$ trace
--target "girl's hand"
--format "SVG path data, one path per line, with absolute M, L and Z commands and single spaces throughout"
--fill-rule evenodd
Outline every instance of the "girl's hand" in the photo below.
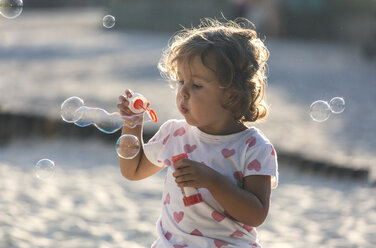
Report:
M 132 97 L 133 95 L 133 93 L 130 89 L 126 89 L 124 95 L 119 96 L 119 100 L 120 102 L 121 103 L 117 104 L 117 108 L 119 109 L 121 116 L 131 116 L 135 114 L 129 109 L 129 103 L 128 99 Z
M 207 188 L 209 189 L 214 186 L 216 183 L 220 182 L 223 176 L 219 173 L 206 165 L 192 160 L 186 159 L 182 159 L 174 164 L 175 170 L 173 175 L 178 186 L 182 188 L 185 187 Z
M 124 121 L 126 126 L 133 128 L 137 125 L 138 125 L 142 124 L 143 120 L 143 113 L 139 114 L 134 113 L 130 110 L 129 105 L 130 104 L 129 99 L 133 96 L 133 92 L 129 89 L 126 89 L 124 95 L 119 96 L 119 99 L 120 103 L 116 105 L 119 110 L 120 114 Z

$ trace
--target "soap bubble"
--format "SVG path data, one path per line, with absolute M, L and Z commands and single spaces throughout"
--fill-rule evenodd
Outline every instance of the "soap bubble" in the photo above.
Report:
M 35 177 L 42 180 L 47 179 L 53 176 L 55 172 L 55 162 L 49 159 L 40 159 L 34 167 L 34 173 Z
M 136 136 L 128 134 L 127 134 L 120 136 L 116 143 L 116 150 L 119 157 L 126 159 L 132 159 L 137 156 L 140 150 L 140 142 L 138 138 Z
M 64 121 L 69 123 L 73 123 L 77 121 L 79 117 L 79 115 L 75 114 L 75 111 L 81 107 L 82 105 L 83 107 L 84 102 L 81 98 L 73 96 L 67 99 L 62 103 L 61 108 L 61 113 L 60 111 L 61 116 Z
M 339 97 L 335 97 L 330 100 L 329 105 L 331 109 L 332 113 L 338 114 L 343 112 L 345 109 L 345 102 L 343 98 Z
M 327 120 L 330 116 L 331 112 L 331 109 L 329 105 L 326 101 L 320 100 L 313 102 L 310 107 L 310 115 L 313 120 L 319 122 L 323 122 Z
M 133 128 L 146 122 L 151 121 L 150 113 L 144 119 L 144 113 L 148 111 L 145 111 L 142 113 L 129 116 L 121 116 L 119 112 L 108 113 L 105 109 L 84 106 L 84 101 L 78 97 L 74 96 L 67 99 L 62 103 L 61 108 L 61 116 L 63 120 L 67 122 L 72 123 L 80 127 L 84 127 L 88 126 L 93 125 L 100 131 L 108 134 L 113 133 L 119 130 L 124 126 L 131 128 Z M 148 112 L 152 112 L 155 114 L 153 110 L 149 110 Z M 156 121 L 156 117 L 152 120 Z
M 114 17 L 111 15 L 106 15 L 103 19 L 103 26 L 107 28 L 111 28 L 115 26 L 115 17 Z
M 0 14 L 5 18 L 10 19 L 14 19 L 18 17 L 22 12 L 23 8 L 23 1 L 21 0 L 0 0 Z

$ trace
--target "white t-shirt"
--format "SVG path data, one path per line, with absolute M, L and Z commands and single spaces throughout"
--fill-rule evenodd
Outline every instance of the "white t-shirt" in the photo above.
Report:
M 187 153 L 189 159 L 205 164 L 230 179 L 233 184 L 242 187 L 244 177 L 251 175 L 272 175 L 272 189 L 278 186 L 278 171 L 277 156 L 272 145 L 264 135 L 257 129 L 253 127 L 238 133 L 227 135 L 210 135 L 200 131 L 197 127 L 191 126 L 184 120 L 170 120 L 163 124 L 155 135 L 144 147 L 145 154 L 149 161 L 158 166 L 168 167 L 164 185 L 162 201 L 162 213 L 157 223 L 158 239 L 153 243 L 152 248 L 180 248 L 185 247 L 190 248 L 217 247 L 221 248 L 230 247 L 261 247 L 257 237 L 257 232 L 255 228 L 244 224 L 232 218 L 214 198 L 206 188 L 197 189 L 202 196 L 203 202 L 186 207 L 183 202 L 183 194 L 172 175 L 174 168 L 171 161 L 171 157 L 183 153 Z

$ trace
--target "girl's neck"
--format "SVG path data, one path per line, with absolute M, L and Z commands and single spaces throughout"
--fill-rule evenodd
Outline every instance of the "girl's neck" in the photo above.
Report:
M 211 128 L 203 127 L 197 127 L 199 130 L 205 133 L 213 135 L 228 135 L 240 132 L 246 130 L 247 128 L 244 124 L 237 121 L 236 122 L 222 126 L 216 127 L 215 129 Z

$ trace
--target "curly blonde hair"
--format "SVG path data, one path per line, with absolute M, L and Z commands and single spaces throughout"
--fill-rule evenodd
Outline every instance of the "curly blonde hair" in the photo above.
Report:
M 184 28 L 173 36 L 163 53 L 158 65 L 161 75 L 171 81 L 178 80 L 177 71 L 178 62 L 190 60 L 195 56 L 200 56 L 202 63 L 216 74 L 221 87 L 230 98 L 223 106 L 234 113 L 234 118 L 242 123 L 253 122 L 263 118 L 267 115 L 268 109 L 264 99 L 265 88 L 267 81 L 266 72 L 267 66 L 266 62 L 269 57 L 269 52 L 263 42 L 258 36 L 251 22 L 243 18 L 223 23 L 215 19 L 207 18 L 201 20 L 200 26 L 194 28 Z

